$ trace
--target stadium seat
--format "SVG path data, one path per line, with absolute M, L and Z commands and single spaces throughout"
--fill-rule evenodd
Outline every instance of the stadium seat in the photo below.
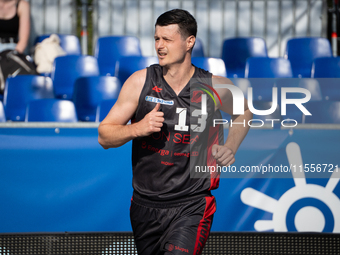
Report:
M 109 100 L 105 100 L 100 103 L 97 108 L 96 117 L 96 122 L 101 122 L 107 115 L 111 109 L 114 104 L 116 103 L 116 99 L 113 99 Z
M 309 37 L 304 38 L 294 38 L 287 41 L 286 51 L 285 54 L 285 58 L 289 59 L 291 63 L 293 73 L 293 77 L 300 77 L 304 78 L 305 77 L 310 78 L 311 74 L 312 64 L 314 59 L 322 57 L 331 57 L 332 55 L 331 47 L 329 42 L 327 38 Z
M 246 60 L 245 75 L 246 78 L 292 78 L 292 71 L 291 66 L 289 60 L 282 58 L 255 57 L 251 57 Z
M 192 57 L 192 64 L 193 64 L 198 67 L 208 71 L 214 74 L 215 75 L 227 77 L 227 74 L 224 62 L 223 60 L 218 58 L 198 57 Z
M 4 108 L 2 103 L 0 100 L 0 122 L 6 122 L 6 118 Z
M 204 52 L 204 48 L 202 42 L 199 38 L 196 38 L 195 44 L 192 51 L 192 57 L 205 57 Z
M 278 103 L 277 107 L 273 113 L 268 115 L 258 115 L 254 114 L 253 119 L 259 119 L 263 120 L 268 119 L 281 119 L 281 114 L 279 105 Z M 253 107 L 257 110 L 268 110 L 271 108 L 272 104 L 272 102 L 270 101 L 266 101 L 254 100 L 252 101 Z
M 312 77 L 314 78 L 319 82 L 322 93 L 325 100 L 340 101 L 340 84 L 339 80 L 340 76 L 340 57 L 326 57 L 322 58 L 318 58 L 314 60 L 312 67 Z
M 30 101 L 38 99 L 47 98 L 54 98 L 52 82 L 51 78 L 47 77 L 32 75 L 19 75 L 15 77 L 11 77 L 6 80 L 4 95 L 4 100 L 3 102 L 6 114 L 7 119 L 13 121 L 24 121 L 25 117 L 26 106 Z
M 312 77 L 315 78 L 340 78 L 340 57 L 323 57 L 325 58 L 320 58 L 314 59 L 314 61 L 312 67 Z
M 334 124 L 332 123 L 340 124 L 340 101 L 317 101 L 313 102 L 309 102 L 305 104 L 306 109 L 313 115 L 304 115 L 303 118 L 303 122 L 306 123 L 329 123 Z
M 108 75 L 115 76 L 115 71 L 116 63 L 120 57 L 127 56 L 142 56 L 139 39 L 135 37 L 129 36 L 108 36 L 106 37 L 102 37 L 98 38 L 95 49 L 95 54 L 94 54 L 98 61 L 101 76 L 102 75 Z
M 245 69 L 246 61 L 248 57 L 268 57 L 267 50 L 265 41 L 261 38 L 248 37 L 246 38 L 236 38 L 228 39 L 224 40 L 223 44 L 222 53 L 222 58 L 225 63 L 226 69 L 228 73 L 228 77 L 240 78 L 244 78 Z
M 79 39 L 75 35 L 61 34 L 57 34 L 60 39 L 60 44 L 61 48 L 65 51 L 67 55 L 81 55 L 82 53 Z M 49 37 L 50 37 L 51 34 L 45 34 L 37 37 L 35 41 L 35 44 L 41 42 L 45 39 Z
M 95 121 L 97 107 L 102 100 L 114 99 L 118 98 L 119 93 L 121 86 L 119 81 L 116 77 L 106 76 L 92 76 L 90 77 L 82 77 L 77 79 L 74 86 L 73 101 L 75 105 L 77 113 L 78 120 L 83 121 Z
M 53 99 L 42 99 L 38 100 L 32 101 L 27 105 L 25 120 L 27 122 L 76 122 L 78 121 L 76 113 L 75 107 L 72 101 L 67 100 Z
M 312 67 L 312 77 L 316 79 L 319 82 L 322 93 L 325 100 L 340 101 L 340 57 L 326 57 L 324 58 L 318 58 L 314 60 Z
M 143 69 L 153 64 L 159 63 L 158 62 L 158 58 L 156 57 L 133 56 L 132 56 L 127 56 L 129 57 L 121 57 L 118 62 L 117 60 L 115 76 L 120 80 L 121 84 L 125 84 L 124 83 L 129 77 L 131 75 L 135 72 L 139 70 Z
M 56 58 L 53 65 L 53 70 L 51 76 L 53 83 L 55 98 L 68 99 L 72 100 L 74 84 L 77 78 L 82 77 L 91 76 L 95 76 L 99 75 L 99 70 L 97 60 L 92 56 L 85 56 L 68 55 L 62 56 Z
M 336 101 L 340 101 L 340 88 L 339 79 L 325 78 L 317 78 L 315 79 L 319 82 L 322 95 L 324 100 Z
M 323 100 L 321 89 L 319 83 L 317 79 L 308 78 L 298 79 L 292 79 L 286 78 L 288 79 L 277 79 L 276 82 L 279 92 L 280 92 L 282 87 L 297 87 L 307 89 L 311 94 L 311 99 L 308 101 L 319 101 Z M 287 93 L 286 98 L 291 99 L 299 98 L 303 98 L 306 96 L 302 93 L 296 93 L 291 92 Z M 278 98 L 281 98 L 281 94 L 280 97 Z
M 317 80 L 311 78 L 307 78 L 299 79 L 301 78 L 292 79 L 286 78 L 288 79 L 280 79 L 276 81 L 277 86 L 279 91 L 279 101 L 281 105 L 281 91 L 282 87 L 288 87 L 293 88 L 295 87 L 307 89 L 311 93 L 311 97 L 309 102 L 315 101 L 319 101 L 323 100 L 321 91 L 320 86 Z M 286 115 L 282 116 L 284 118 L 295 119 L 298 123 L 302 123 L 302 118 L 303 114 L 301 110 L 294 104 L 286 104 Z M 290 93 L 286 93 L 286 99 L 296 99 L 305 98 L 306 95 L 303 93 L 288 92 Z

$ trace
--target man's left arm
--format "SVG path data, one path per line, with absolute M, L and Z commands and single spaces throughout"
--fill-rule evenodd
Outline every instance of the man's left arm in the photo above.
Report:
M 234 124 L 229 126 L 229 130 L 228 135 L 226 142 L 223 146 L 215 144 L 212 148 L 212 153 L 214 157 L 219 165 L 227 166 L 233 164 L 235 161 L 235 155 L 238 149 L 248 132 L 249 128 L 248 121 L 252 119 L 252 114 L 248 108 L 248 104 L 246 99 L 244 98 L 244 115 L 233 115 L 233 98 L 232 94 L 230 90 L 225 88 L 216 89 L 216 90 L 220 97 L 223 104 L 217 103 L 217 109 L 221 110 L 231 115 L 231 119 Z M 234 86 L 232 82 L 228 79 L 224 77 L 213 76 L 213 85 L 220 84 L 228 84 Z M 220 102 L 217 99 L 216 102 Z

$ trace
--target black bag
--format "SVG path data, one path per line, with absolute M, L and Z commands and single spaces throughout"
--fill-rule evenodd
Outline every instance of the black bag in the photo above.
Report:
M 7 50 L 0 52 L 0 94 L 4 94 L 5 82 L 8 77 L 14 77 L 18 75 L 27 74 L 37 74 L 36 69 L 34 64 L 28 60 L 29 58 L 30 57 L 13 50 Z

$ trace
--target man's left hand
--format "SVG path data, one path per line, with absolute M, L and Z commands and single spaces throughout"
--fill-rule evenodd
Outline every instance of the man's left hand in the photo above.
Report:
M 212 147 L 212 154 L 213 156 L 216 160 L 218 165 L 224 166 L 228 166 L 233 164 L 235 161 L 235 159 L 233 151 L 229 148 L 228 147 L 215 144 Z

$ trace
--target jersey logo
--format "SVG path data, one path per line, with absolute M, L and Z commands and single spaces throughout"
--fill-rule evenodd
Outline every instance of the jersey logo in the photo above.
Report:
M 200 90 L 198 91 L 193 91 L 193 95 L 191 99 L 191 102 L 194 103 L 200 103 L 202 99 L 201 96 L 203 93 L 204 92 Z
M 146 95 L 145 100 L 149 102 L 158 103 L 166 105 L 174 105 L 174 101 L 172 100 L 165 100 L 158 98 L 150 96 L 147 96 Z
M 162 88 L 160 88 L 156 86 L 155 86 L 151 89 L 158 93 L 161 92 Z

